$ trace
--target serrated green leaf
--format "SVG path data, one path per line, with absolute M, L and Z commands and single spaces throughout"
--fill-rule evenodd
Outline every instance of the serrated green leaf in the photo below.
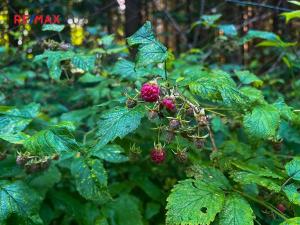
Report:
M 183 224 L 196 225 L 200 224 L 205 225 L 210 224 L 214 219 L 217 213 L 221 211 L 224 201 L 224 193 L 218 189 L 205 183 L 200 180 L 196 180 L 188 179 L 189 180 L 180 181 L 173 189 L 167 200 L 167 219 L 166 217 L 167 224 L 178 225 Z
M 94 56 L 76 55 L 73 58 L 72 56 L 71 62 L 74 66 L 85 71 L 89 71 L 89 72 L 93 70 L 95 65 L 96 59 L 96 57 Z
M 246 114 L 244 118 L 243 123 L 245 130 L 251 137 L 262 139 L 266 139 L 270 138 L 275 137 L 278 127 L 279 129 L 280 119 L 280 115 L 278 111 L 274 106 L 270 105 L 259 105 L 261 106 L 256 106 L 251 113 Z
M 249 165 L 250 164 L 244 164 L 246 163 L 236 161 L 236 162 L 231 163 L 234 165 L 238 168 L 242 170 L 250 172 L 259 176 L 265 177 L 269 177 L 277 179 L 283 179 L 283 177 L 279 175 L 267 167 L 263 168 L 257 165 L 253 164 Z
M 47 58 L 47 66 L 49 69 L 50 73 L 50 77 L 55 80 L 59 80 L 62 71 L 60 63 L 62 62 L 60 61 L 68 60 L 72 58 L 74 54 L 74 52 L 68 51 L 55 51 L 45 50 L 43 54 L 35 56 L 34 61 L 34 62 L 39 61 L 45 58 Z
M 3 204 L 0 204 L 0 221 L 3 221 L 11 215 L 15 214 L 21 217 L 28 218 L 33 213 L 38 213 L 38 206 L 41 199 L 37 194 L 24 183 L 21 181 L 15 181 L 13 182 L 5 180 L 0 180 L 0 202 Z
M 231 173 L 231 177 L 234 181 L 238 183 L 247 185 L 248 184 L 256 184 L 266 188 L 272 191 L 276 192 L 280 192 L 281 190 L 281 186 L 274 181 L 273 179 L 260 176 L 249 172 L 240 171 L 238 172 L 233 172 Z
M 202 77 L 195 82 L 190 83 L 189 87 L 192 93 L 195 94 L 204 99 L 215 101 L 223 102 L 223 104 L 230 106 L 238 106 L 247 104 L 248 100 L 249 100 L 247 96 L 243 95 L 236 87 L 234 82 L 227 73 L 225 73 L 222 71 L 214 71 L 213 73 L 205 77 Z
M 107 161 L 113 163 L 119 163 L 128 161 L 128 157 L 124 155 L 123 156 L 124 151 L 122 147 L 118 145 L 106 145 L 103 147 L 99 148 L 96 146 L 92 149 L 91 150 L 91 155 Z
M 264 98 L 262 91 L 259 90 L 253 87 L 247 86 L 240 88 L 240 92 L 244 95 L 247 96 L 250 102 L 253 103 L 257 102 L 259 103 L 263 103 L 265 101 Z
M 164 62 L 166 59 L 168 54 L 167 52 L 167 48 L 159 42 L 157 41 L 153 42 L 153 43 L 145 45 L 141 45 L 139 46 L 136 60 L 136 65 L 139 66 L 145 66 L 153 63 L 157 63 Z
M 13 144 L 23 144 L 25 140 L 27 140 L 30 136 L 22 132 L 20 132 L 16 134 L 7 133 L 9 134 L 0 134 L 0 139 L 1 139 Z
M 31 104 L 25 106 L 21 108 L 11 107 L 4 106 L 0 107 L 0 134 L 3 135 L 3 139 L 11 139 L 7 136 L 10 134 L 17 134 L 21 131 L 25 129 L 28 124 L 37 116 L 39 111 L 40 105 L 35 103 L 31 103 Z
M 136 61 L 137 66 L 143 66 L 148 65 L 152 63 L 158 63 L 162 62 L 166 60 L 168 55 L 167 50 L 167 48 L 157 40 L 156 40 L 151 23 L 151 22 L 147 21 L 138 31 L 131 36 L 127 38 L 128 45 L 131 46 L 135 45 L 139 45 L 137 54 Z
M 53 24 L 44 24 L 42 27 L 42 31 L 53 31 L 60 32 L 64 29 L 65 25 Z
M 84 159 L 80 157 L 73 160 L 71 167 L 71 174 L 75 177 L 76 187 L 77 190 L 84 198 L 102 203 L 107 201 L 109 199 L 109 195 L 107 189 L 107 174 L 105 170 L 101 161 L 97 159 Z
M 293 119 L 297 115 L 293 112 L 293 108 L 287 105 L 282 98 L 279 98 L 273 105 L 277 108 L 280 113 L 280 116 L 286 120 L 288 121 Z
M 295 180 L 300 181 L 300 157 L 295 157 L 294 159 L 286 164 L 285 167 L 287 174 Z
M 290 202 L 294 203 L 292 204 L 300 205 L 300 193 L 298 191 L 300 187 L 300 185 L 298 185 L 294 183 L 287 185 L 283 187 L 283 190 L 285 193 Z
M 144 224 L 142 218 L 141 212 L 139 208 L 139 204 L 138 199 L 133 196 L 129 195 L 122 195 L 116 199 L 111 203 L 106 206 L 105 206 L 104 210 L 107 218 L 108 217 L 112 222 L 113 220 L 115 225 L 142 225 Z
M 222 225 L 254 225 L 254 221 L 253 221 L 255 217 L 250 205 L 243 197 L 237 194 L 232 194 L 228 196 L 226 196 L 224 207 L 219 216 L 220 218 L 219 224 Z
M 197 165 L 192 165 L 187 171 L 187 175 L 196 179 L 198 179 L 204 182 L 205 183 L 209 184 L 221 189 L 225 190 L 229 190 L 232 188 L 228 180 L 221 171 L 217 169 L 212 167 L 208 167 Z
M 296 217 L 294 218 L 288 219 L 281 223 L 280 225 L 300 225 L 300 217 Z
M 249 71 L 245 70 L 246 71 L 235 71 L 236 76 L 238 77 L 242 84 L 251 84 L 253 83 L 255 87 L 260 86 L 263 84 L 263 81 L 261 80 L 254 74 Z
M 144 115 L 140 107 L 136 107 L 132 109 L 122 108 L 116 108 L 108 111 L 102 115 L 98 124 L 99 129 L 97 134 L 100 139 L 99 144 L 98 142 L 97 147 L 101 147 L 118 137 L 121 138 L 125 137 L 125 136 L 136 129 L 140 124 L 141 120 Z
M 132 62 L 128 60 L 124 59 L 120 59 L 114 66 L 112 72 L 114 74 L 120 75 L 123 78 L 127 79 L 131 79 L 135 80 L 138 78 L 148 75 L 149 73 L 148 71 L 142 68 L 135 68 L 135 64 Z
M 24 147 L 30 152 L 34 154 L 41 155 L 50 155 L 67 151 L 79 151 L 79 145 L 76 141 L 72 133 L 75 129 L 72 123 L 68 122 L 62 122 L 62 123 L 52 126 L 47 129 L 40 131 L 32 136 L 24 142 Z

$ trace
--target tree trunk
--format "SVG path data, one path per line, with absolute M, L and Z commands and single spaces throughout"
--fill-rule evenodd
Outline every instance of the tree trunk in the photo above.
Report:
M 141 24 L 141 1 L 139 0 L 126 0 L 125 19 L 125 31 L 126 37 L 130 36 L 137 31 Z

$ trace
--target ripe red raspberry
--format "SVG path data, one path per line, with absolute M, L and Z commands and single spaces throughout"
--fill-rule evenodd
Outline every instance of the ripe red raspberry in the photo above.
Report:
M 176 108 L 176 106 L 173 99 L 171 98 L 164 98 L 162 102 L 162 105 L 166 107 L 166 109 L 170 111 L 174 111 Z
M 286 208 L 283 204 L 279 203 L 276 208 L 281 212 L 284 213 L 286 210 Z
M 163 162 L 164 162 L 164 161 L 166 157 L 166 152 L 163 148 L 159 147 L 155 147 L 155 148 L 151 150 L 150 154 L 151 158 L 154 163 L 159 164 Z
M 155 83 L 154 83 L 151 82 L 143 84 L 143 85 L 141 89 L 141 93 L 140 95 L 143 100 L 147 102 L 156 102 L 159 98 L 160 90 L 159 86 Z

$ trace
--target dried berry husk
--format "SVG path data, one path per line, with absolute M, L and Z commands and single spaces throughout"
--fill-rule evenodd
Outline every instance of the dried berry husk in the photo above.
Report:
M 35 173 L 40 171 L 41 169 L 40 163 L 36 162 L 38 163 L 29 163 L 25 164 L 25 172 L 29 174 L 31 173 Z
M 18 155 L 16 159 L 16 164 L 22 166 L 24 166 L 29 160 L 29 158 L 25 156 L 19 155 Z
M 280 151 L 282 147 L 283 144 L 282 141 L 278 141 L 276 142 L 272 142 L 272 145 L 275 151 Z
M 137 105 L 137 101 L 133 99 L 129 99 L 131 98 L 127 99 L 126 104 L 127 107 L 129 108 L 133 108 Z
M 176 153 L 176 160 L 181 163 L 186 163 L 188 159 L 188 155 L 186 151 L 180 151 Z
M 204 145 L 205 139 L 199 138 L 194 138 L 194 144 L 196 148 L 201 149 L 205 146 Z
M 171 119 L 173 120 L 170 120 L 169 124 L 169 128 L 173 130 L 175 130 L 179 129 L 181 125 L 180 121 L 176 119 Z
M 201 115 L 197 117 L 198 125 L 201 126 L 207 126 L 208 124 L 208 117 L 204 115 Z
M 60 157 L 59 154 L 56 154 L 52 156 L 52 160 L 59 160 Z
M 156 120 L 154 119 L 158 118 L 158 116 L 159 116 L 157 111 L 155 110 L 149 110 L 148 115 L 148 119 L 151 120 Z
M 175 136 L 175 132 L 171 130 L 167 130 L 166 133 L 166 141 L 168 144 L 172 142 L 174 140 Z
M 48 159 L 40 162 L 40 166 L 41 170 L 45 170 L 48 169 L 51 163 L 51 160 Z
M 191 107 L 189 107 L 186 111 L 186 115 L 191 117 L 194 116 L 194 109 Z

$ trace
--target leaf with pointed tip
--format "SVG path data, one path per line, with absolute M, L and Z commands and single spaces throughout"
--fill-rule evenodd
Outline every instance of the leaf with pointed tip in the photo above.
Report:
M 95 65 L 96 59 L 96 57 L 94 56 L 76 55 L 73 58 L 72 56 L 71 62 L 74 66 L 85 71 L 89 71 L 89 72 L 93 70 Z
M 106 145 L 103 147 L 99 148 L 96 146 L 92 149 L 91 150 L 91 155 L 107 161 L 113 163 L 119 163 L 128 161 L 128 157 L 122 154 L 124 151 L 121 146 L 117 145 Z
M 220 212 L 223 206 L 224 200 L 224 194 L 221 190 L 199 180 L 188 179 L 179 182 L 172 190 L 167 200 L 167 219 L 166 217 L 167 224 L 178 225 L 182 224 L 197 225 L 199 224 L 206 225 L 210 224 L 215 218 L 216 214 Z
M 300 217 L 296 217 L 294 218 L 288 219 L 281 223 L 279 224 L 282 225 L 300 225 Z
M 72 133 L 75 128 L 71 122 L 62 122 L 58 124 L 53 126 L 52 126 L 37 133 L 32 136 L 24 142 L 24 147 L 30 152 L 34 154 L 41 155 L 50 155 L 67 151 L 79 151 L 79 145 L 76 141 Z
M 236 76 L 238 77 L 242 84 L 252 84 L 253 82 L 254 86 L 261 86 L 263 83 L 263 81 L 261 80 L 254 74 L 249 71 L 245 70 L 246 71 L 235 71 Z
M 283 190 L 285 193 L 290 202 L 294 203 L 292 204 L 300 205 L 300 193 L 298 191 L 300 187 L 300 186 L 294 183 L 284 186 Z
M 292 161 L 288 162 L 285 166 L 285 167 L 287 174 L 295 180 L 300 181 L 300 157 L 294 157 Z
M 77 191 L 86 199 L 95 201 L 103 203 L 109 199 L 109 195 L 107 189 L 107 175 L 106 171 L 103 166 L 102 162 L 98 159 L 84 159 L 81 157 L 75 158 L 71 165 L 71 174 L 75 177 L 76 187 Z
M 144 115 L 142 108 L 138 106 L 132 109 L 124 108 L 116 108 L 108 111 L 102 115 L 100 120 L 98 123 L 98 136 L 100 140 L 96 147 L 101 147 L 118 137 L 121 138 L 125 137 L 125 136 L 136 129 L 140 124 L 141 120 Z
M 135 45 L 139 45 L 136 60 L 137 61 L 136 65 L 139 66 L 143 66 L 148 65 L 152 63 L 157 63 L 164 62 L 167 58 L 168 54 L 167 52 L 167 48 L 157 40 L 156 40 L 151 23 L 150 21 L 147 21 L 138 31 L 131 36 L 127 38 L 128 45 L 131 46 Z
M 219 224 L 222 225 L 253 225 L 255 221 L 253 221 L 255 217 L 250 205 L 243 197 L 237 194 L 233 194 L 226 196 L 225 203 L 222 211 L 221 211 L 219 216 L 220 218 Z
M 197 165 L 193 165 L 187 170 L 188 176 L 193 177 L 196 179 L 202 180 L 202 181 L 206 183 L 214 186 L 221 189 L 225 190 L 229 190 L 232 188 L 228 180 L 221 171 L 217 169 L 212 167 L 208 167 Z
M 28 124 L 37 116 L 39 111 L 40 105 L 35 103 L 31 103 L 21 108 L 11 107 L 4 106 L 0 107 L 0 135 L 3 135 L 3 139 L 8 139 L 13 140 L 6 135 L 10 134 L 16 134 L 25 129 Z
M 267 105 L 263 105 L 257 106 L 252 110 L 252 112 L 245 115 L 243 122 L 245 130 L 251 137 L 262 139 L 266 139 L 275 137 L 278 127 L 279 129 L 280 119 L 280 115 L 278 111 L 274 106 L 265 104 Z
M 30 188 L 22 181 L 15 181 L 13 182 L 5 180 L 1 180 L 0 183 L 0 221 L 3 221 L 11 215 L 15 214 L 21 217 L 27 218 L 34 213 L 38 213 L 38 207 L 41 200 L 40 196 L 39 196 Z
M 266 188 L 272 191 L 276 192 L 280 192 L 281 190 L 281 186 L 274 181 L 273 179 L 265 177 L 260 176 L 256 174 L 251 173 L 249 172 L 240 171 L 236 172 L 232 172 L 231 175 L 230 175 L 233 180 L 238 183 L 247 185 L 248 184 L 256 184 Z

